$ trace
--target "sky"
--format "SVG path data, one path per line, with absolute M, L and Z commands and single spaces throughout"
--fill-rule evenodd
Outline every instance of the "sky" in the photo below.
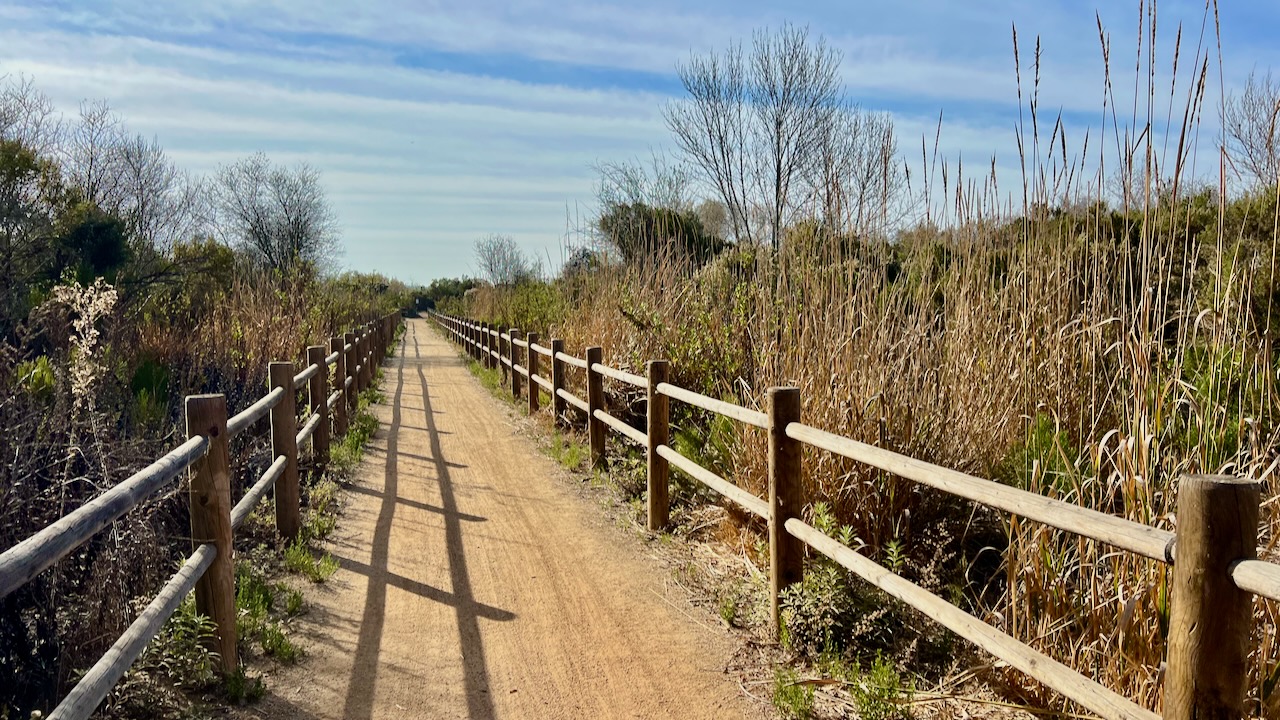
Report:
M 1041 44 L 1040 107 L 1046 133 L 1060 111 L 1075 153 L 1087 127 L 1097 137 L 1105 85 L 1098 19 L 1110 36 L 1116 105 L 1131 112 L 1140 8 L 1137 2 L 899 0 L 891 3 L 854 0 L 792 3 L 714 0 L 693 5 L 660 0 L 645 2 L 364 0 L 358 3 L 291 0 L 149 0 L 32 2 L 0 0 L 0 75 L 27 75 L 68 114 L 84 100 L 107 100 L 135 133 L 156 138 L 178 165 L 201 174 L 259 150 L 286 165 L 304 161 L 318 168 L 342 226 L 344 266 L 422 284 L 434 278 L 476 274 L 472 243 L 489 232 L 507 234 L 552 270 L 562 264 L 567 233 L 592 217 L 598 164 L 674 152 L 661 109 L 682 96 L 676 64 L 787 22 L 806 26 L 843 53 L 842 75 L 851 97 L 865 108 L 893 115 L 905 164 L 921 167 L 922 142 L 953 164 L 989 169 L 994 159 L 1002 186 L 1021 185 L 1016 136 L 1020 110 L 1011 29 L 1017 27 L 1026 93 L 1037 36 Z M 1216 147 L 1218 97 L 1242 86 L 1250 71 L 1280 65 L 1280 49 L 1272 37 L 1280 22 L 1280 3 L 1264 0 L 1228 0 L 1220 10 L 1222 64 L 1204 3 L 1164 1 L 1158 5 L 1156 67 L 1167 74 L 1180 28 L 1183 62 L 1174 101 L 1168 98 L 1168 77 L 1157 77 L 1159 114 L 1172 103 L 1181 113 L 1193 51 L 1203 41 L 1210 49 L 1209 106 L 1202 121 L 1202 148 Z

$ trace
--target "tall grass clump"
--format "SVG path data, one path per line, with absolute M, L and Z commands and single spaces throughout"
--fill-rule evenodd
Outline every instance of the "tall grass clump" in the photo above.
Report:
M 1153 526 L 1174 530 L 1178 478 L 1185 473 L 1229 473 L 1264 482 L 1262 557 L 1275 560 L 1280 511 L 1272 478 L 1278 455 L 1277 332 L 1277 189 L 1274 183 L 1247 187 L 1230 178 L 1228 155 L 1202 137 L 1201 118 L 1218 111 L 1204 81 L 1218 66 L 1212 13 L 1193 52 L 1180 27 L 1174 44 L 1157 35 L 1154 7 L 1143 6 L 1132 109 L 1118 89 L 1110 35 L 1100 25 L 1106 131 L 1093 130 L 1073 149 L 1060 115 L 1047 122 L 1040 105 L 1039 42 L 1029 63 L 1014 36 L 1020 107 L 1017 133 L 1021 182 L 1011 189 L 998 183 L 995 170 L 925 158 L 912 221 L 887 229 L 832 221 L 818 210 L 786 227 L 777 250 L 741 240 L 706 263 L 658 250 L 638 260 L 603 262 L 524 293 L 554 311 L 518 316 L 519 300 L 499 289 L 471 298 L 470 313 L 565 339 L 569 352 L 601 344 L 609 363 L 639 369 L 647 359 L 669 358 L 675 384 L 761 409 L 770 385 L 801 387 L 806 423 L 901 453 Z M 809 502 L 823 504 L 866 554 L 915 580 L 950 591 L 963 608 L 1146 706 L 1159 708 L 1169 612 L 1167 567 L 1071 535 L 990 511 L 827 453 L 806 451 L 804 483 Z M 1251 707 L 1258 715 L 1280 711 L 1274 680 L 1280 668 L 1276 604 L 1259 599 L 1250 666 Z M 738 485 L 766 493 L 766 438 L 739 425 L 724 446 L 727 470 Z M 988 677 L 1021 700 L 1050 708 L 1062 701 L 1016 672 L 996 670 Z M 673 404 L 673 423 L 706 433 L 712 421 Z

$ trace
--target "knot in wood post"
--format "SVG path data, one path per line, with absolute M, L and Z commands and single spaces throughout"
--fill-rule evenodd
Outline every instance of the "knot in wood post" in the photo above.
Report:
M 786 520 L 800 517 L 804 501 L 802 482 L 802 444 L 786 435 L 787 424 L 801 421 L 801 402 L 799 389 L 794 387 L 774 387 L 768 389 L 768 459 L 770 511 L 769 522 L 770 557 L 770 603 L 772 628 L 776 634 L 781 630 L 780 595 L 785 588 L 803 580 L 804 544 L 785 530 Z
M 658 385 L 668 381 L 669 366 L 666 360 L 654 360 L 647 363 L 647 431 L 648 529 L 655 532 L 664 528 L 669 523 L 669 462 L 658 454 L 658 448 L 669 443 L 669 399 L 657 391 Z
M 212 619 L 215 625 L 214 644 L 220 658 L 220 670 L 227 675 L 238 669 L 237 642 L 237 624 L 234 555 L 231 518 L 232 504 L 231 500 L 226 401 L 224 395 L 197 395 L 186 398 L 187 437 L 205 436 L 209 443 L 206 454 L 192 463 L 189 472 L 190 525 L 193 548 L 210 542 L 216 547 L 216 556 L 195 587 L 197 611 Z
M 1261 491 L 1257 482 L 1229 476 L 1185 475 L 1180 479 L 1177 500 L 1175 561 L 1173 569 L 1167 667 L 1164 680 L 1164 720 L 1221 720 L 1245 717 L 1245 706 L 1249 641 L 1253 617 L 1251 594 L 1238 588 L 1230 576 L 1230 566 L 1238 560 L 1255 559 Z
M 603 376 L 593 368 L 595 364 L 602 364 L 602 347 L 596 346 L 586 348 L 588 403 L 588 417 L 587 421 L 589 441 L 593 466 L 599 468 L 603 467 L 605 458 L 606 425 L 596 415 L 596 411 L 604 411 L 605 401 L 603 387 Z

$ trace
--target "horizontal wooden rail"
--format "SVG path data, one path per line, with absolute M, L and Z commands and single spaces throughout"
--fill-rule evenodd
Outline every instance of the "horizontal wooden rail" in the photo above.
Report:
M 752 426 L 764 429 L 768 429 L 768 417 L 766 413 L 755 411 L 736 405 L 716 399 L 666 383 L 662 383 L 657 388 L 658 392 L 669 397 L 706 410 L 738 420 Z
M 530 348 L 539 354 L 549 358 L 553 357 L 553 353 L 550 348 L 545 347 L 537 343 L 532 343 Z
M 1270 599 L 1280 601 L 1280 565 L 1267 561 L 1250 559 L 1237 561 L 1231 565 L 1229 570 L 1231 579 L 1239 589 Z
M 50 720 L 83 720 L 89 717 L 141 654 L 216 558 L 217 552 L 213 544 L 201 544 L 123 634 L 80 680 L 70 692 L 49 715 Z
M 344 381 L 343 385 L 345 389 L 350 389 L 354 382 L 354 376 L 348 376 Z
M 319 372 L 321 366 L 314 364 L 307 366 L 307 367 L 293 377 L 293 383 L 295 388 L 296 388 L 307 382 Z
M 571 405 L 585 412 L 589 409 L 588 403 L 577 396 L 564 389 L 559 389 L 555 393 Z
M 636 443 L 642 447 L 647 447 L 648 442 L 647 434 L 632 427 L 614 416 L 603 410 L 596 410 L 594 415 L 611 428 Z
M 1159 716 L 1141 707 L 1106 687 L 1084 676 L 958 608 L 942 598 L 895 574 L 798 519 L 792 518 L 784 524 L 788 533 L 890 595 L 913 607 L 935 621 L 1024 673 L 1108 720 L 1133 719 L 1160 720 Z
M 284 472 L 289 458 L 279 455 L 260 477 L 258 481 L 247 491 L 242 499 L 236 504 L 231 513 L 231 524 L 233 530 L 237 529 L 251 513 L 268 489 L 272 488 L 274 484 Z
M 524 348 L 528 348 L 528 342 L 524 340 L 517 338 L 511 341 L 515 346 Z
M 320 414 L 314 414 L 308 420 L 301 430 L 299 430 L 295 437 L 295 441 L 299 446 L 308 439 L 316 430 L 324 416 Z
M 527 369 L 522 365 L 517 363 L 512 366 L 513 371 L 521 375 L 527 377 L 528 373 Z
M 334 365 L 339 356 L 339 352 L 333 352 L 324 358 L 324 362 L 326 366 Z
M 145 468 L 9 549 L 0 555 L 0 599 L 7 596 L 135 507 L 138 503 L 170 482 L 206 452 L 210 442 L 205 437 L 193 437 Z
M 590 368 L 605 376 L 640 388 L 647 389 L 648 383 L 646 378 L 605 365 L 601 363 L 597 363 Z
M 575 357 L 566 353 L 562 352 L 557 354 L 553 357 L 567 364 L 584 370 L 588 369 L 588 365 L 586 361 Z
M 767 519 L 769 515 L 768 503 L 690 460 L 667 445 L 656 447 L 657 454 L 692 478 L 701 482 L 716 492 L 746 509 L 759 517 Z
M 332 411 L 335 407 L 342 397 L 343 393 L 341 390 L 334 390 L 328 397 L 326 401 L 326 407 L 328 411 Z
M 284 396 L 285 390 L 278 387 L 228 420 L 227 426 L 229 434 L 233 437 L 246 428 L 252 425 L 267 415 Z
M 902 455 L 799 423 L 791 423 L 785 428 L 788 437 L 961 497 L 1162 562 L 1168 562 L 1167 552 L 1174 537 L 1173 533 L 1076 505 L 973 476 Z
M 508 366 L 506 367 L 511 367 L 512 363 L 512 361 L 507 357 L 502 357 L 501 360 L 503 365 Z
M 549 380 L 540 375 L 535 373 L 530 379 L 544 389 L 549 394 L 553 392 L 553 385 Z

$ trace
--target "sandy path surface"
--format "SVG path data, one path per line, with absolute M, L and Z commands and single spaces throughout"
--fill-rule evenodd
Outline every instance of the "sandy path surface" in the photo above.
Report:
M 604 524 L 597 510 L 566 483 L 559 468 L 516 432 L 509 411 L 471 376 L 454 350 L 427 320 L 414 320 L 387 366 L 382 388 L 388 403 L 376 410 L 383 425 L 356 476 L 330 547 L 341 568 L 327 583 L 308 592 L 310 608 L 294 627 L 309 657 L 269 679 L 269 694 L 251 715 L 296 718 L 732 718 L 757 715 L 724 669 L 734 648 L 729 634 L 695 621 L 684 597 L 668 597 L 657 563 L 642 554 L 640 545 Z

